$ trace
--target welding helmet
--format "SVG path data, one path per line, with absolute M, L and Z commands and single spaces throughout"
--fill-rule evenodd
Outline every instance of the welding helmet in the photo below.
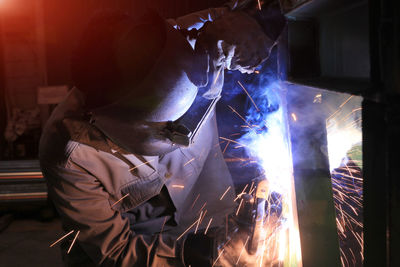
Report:
M 184 114 L 192 104 L 197 94 L 198 87 L 204 85 L 207 81 L 208 58 L 205 54 L 195 52 L 182 34 L 175 29 L 154 12 L 150 11 L 138 22 L 133 21 L 130 17 L 124 14 L 103 14 L 92 20 L 74 55 L 72 74 L 77 88 L 86 93 L 87 98 L 86 105 L 91 118 L 91 122 L 116 144 L 134 153 L 146 155 L 158 155 L 174 150 L 177 146 L 162 134 L 169 122 L 176 120 Z

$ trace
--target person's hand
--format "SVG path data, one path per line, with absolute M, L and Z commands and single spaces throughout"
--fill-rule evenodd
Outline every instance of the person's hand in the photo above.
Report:
M 196 42 L 196 49 L 202 49 L 208 52 L 214 70 L 222 67 L 231 70 L 238 70 L 243 73 L 253 73 L 256 67 L 269 57 L 271 50 L 275 43 L 266 36 L 257 22 L 243 11 L 233 11 L 225 14 L 213 22 L 207 23 L 202 30 Z
M 269 265 L 277 262 L 278 258 L 278 249 L 277 244 L 281 223 L 277 214 L 273 213 L 265 220 L 263 225 L 259 230 L 260 231 L 259 239 L 255 242 L 257 250 L 252 253 L 249 252 L 249 244 L 254 242 L 252 232 L 254 228 L 248 225 L 239 224 L 233 214 L 228 223 L 228 232 L 225 227 L 215 229 L 212 237 L 214 240 L 215 251 L 213 257 L 213 266 L 229 267 L 232 266 L 260 266 Z

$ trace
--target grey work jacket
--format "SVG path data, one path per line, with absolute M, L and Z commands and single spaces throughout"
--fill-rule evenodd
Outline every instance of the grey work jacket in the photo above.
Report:
M 151 157 L 132 154 L 113 143 L 89 122 L 83 114 L 83 97 L 78 89 L 73 89 L 65 100 L 53 112 L 44 130 L 40 144 L 40 159 L 41 167 L 48 184 L 49 195 L 60 214 L 65 231 L 76 230 L 62 245 L 65 263 L 70 266 L 184 266 L 182 247 L 185 237 L 176 240 L 197 219 L 202 210 L 206 215 L 199 227 L 204 228 L 212 217 L 213 226 L 220 224 L 227 214 L 232 212 L 234 195 L 232 182 L 219 146 L 215 114 L 206 121 L 193 145 L 187 148 L 179 148 L 163 156 Z M 80 233 L 70 253 L 66 254 L 72 239 L 79 229 Z M 229 186 L 231 188 L 222 200 L 219 199 Z

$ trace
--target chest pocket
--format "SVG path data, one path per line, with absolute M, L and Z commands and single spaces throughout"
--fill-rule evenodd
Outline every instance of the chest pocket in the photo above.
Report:
M 132 154 L 126 155 L 122 155 L 118 153 L 113 154 L 128 164 L 130 173 L 128 180 L 125 175 L 125 180 L 121 181 L 121 185 L 117 193 L 120 198 L 112 204 L 114 209 L 124 212 L 136 207 L 146 201 L 160 193 L 165 181 L 159 174 L 157 170 L 158 157 L 138 157 Z

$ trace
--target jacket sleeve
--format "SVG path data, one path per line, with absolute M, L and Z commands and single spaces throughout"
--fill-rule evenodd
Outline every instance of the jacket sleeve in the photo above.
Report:
M 166 235 L 148 236 L 135 234 L 130 228 L 128 220 L 123 218 L 119 212 L 112 209 L 108 200 L 109 196 L 98 179 L 69 159 L 65 167 L 42 163 L 42 170 L 47 180 L 49 195 L 56 207 L 63 221 L 63 226 L 66 231 L 80 231 L 73 248 L 67 258 L 67 265 L 76 266 L 83 266 L 88 264 L 79 263 L 79 253 L 89 257 L 91 263 L 97 266 L 183 266 L 182 243 L 176 241 L 176 237 Z

